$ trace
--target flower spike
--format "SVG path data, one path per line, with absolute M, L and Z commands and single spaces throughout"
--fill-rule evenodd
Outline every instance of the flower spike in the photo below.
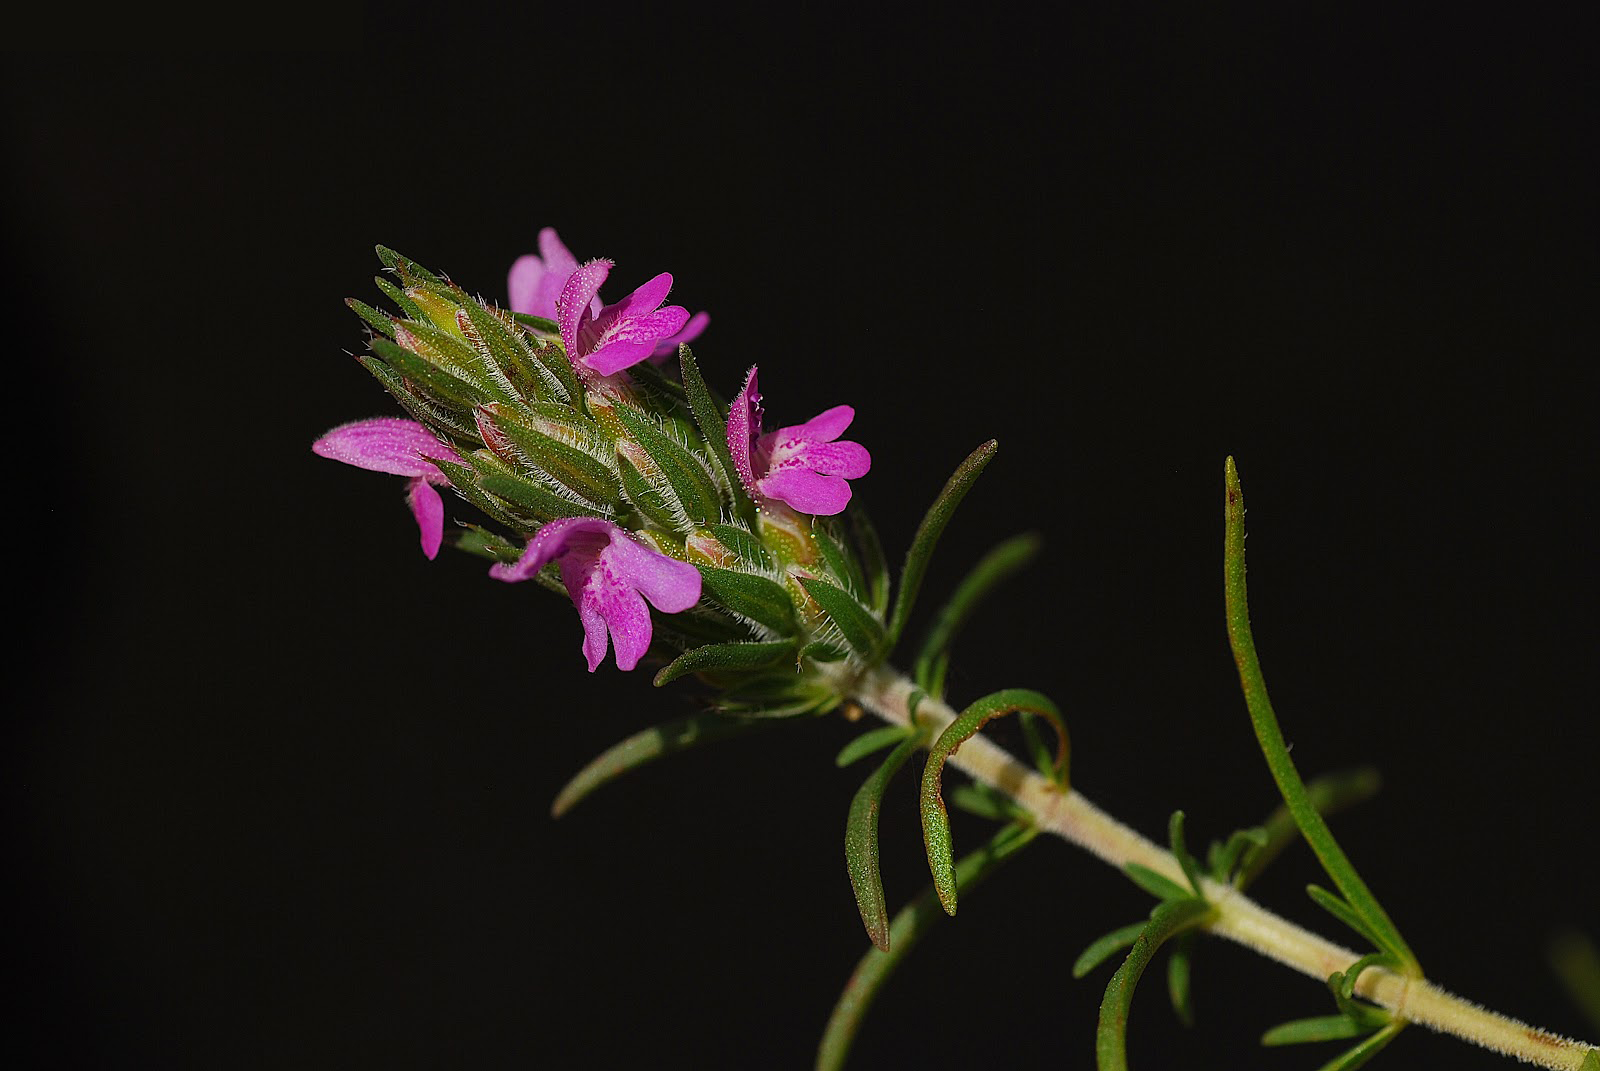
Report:
M 679 613 L 697 604 L 701 593 L 701 575 L 695 567 L 645 547 L 619 526 L 599 518 L 575 517 L 550 521 L 535 534 L 517 563 L 491 566 L 490 575 L 505 582 L 519 582 L 533 577 L 547 562 L 556 561 L 565 586 L 579 612 L 584 631 L 583 650 L 590 672 L 595 672 L 607 651 L 607 633 L 614 642 L 618 669 L 632 670 L 649 647 L 653 632 L 646 599 L 663 613 Z
M 753 498 L 782 501 L 798 511 L 815 515 L 834 515 L 844 511 L 853 494 L 847 480 L 864 477 L 871 467 L 870 453 L 858 443 L 838 440 L 854 419 L 855 410 L 849 405 L 836 406 L 799 425 L 787 426 L 761 436 L 762 411 L 757 386 L 757 368 L 752 366 L 744 386 L 730 408 L 728 424 L 729 446 L 741 481 Z
M 433 485 L 448 486 L 448 478 L 428 457 L 459 463 L 460 457 L 419 422 L 401 418 L 375 418 L 348 423 L 334 428 L 313 443 L 312 449 L 317 455 L 365 469 L 410 477 L 407 487 L 407 500 L 419 528 L 422 551 L 428 559 L 435 558 L 442 542 L 444 515 L 443 501 Z

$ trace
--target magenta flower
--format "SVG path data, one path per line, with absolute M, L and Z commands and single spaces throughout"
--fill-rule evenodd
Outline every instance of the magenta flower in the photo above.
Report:
M 558 320 L 557 302 L 567 282 L 578 269 L 578 261 L 562 242 L 554 229 L 546 227 L 540 231 L 538 237 L 539 255 L 524 255 L 514 262 L 508 276 L 508 295 L 512 311 Z M 707 312 L 697 312 L 676 332 L 656 340 L 649 356 L 654 359 L 675 354 L 679 344 L 696 339 L 710 322 Z M 597 291 L 588 301 L 591 316 L 598 319 L 604 307 Z
M 312 445 L 313 453 L 365 469 L 410 477 L 407 486 L 407 500 L 419 527 L 422 550 L 428 559 L 435 558 L 442 542 L 444 517 L 443 501 L 433 485 L 447 485 L 449 481 L 442 471 L 424 457 L 460 462 L 459 456 L 421 424 L 412 420 L 385 417 L 347 423 L 329 431 Z
M 613 264 L 607 260 L 593 260 L 579 267 L 568 279 L 557 301 L 557 322 L 570 359 L 606 377 L 651 357 L 658 344 L 680 334 L 690 316 L 681 306 L 662 307 L 672 283 L 672 275 L 662 272 L 616 304 L 603 306 L 597 314 L 592 305 Z
M 619 670 L 632 670 L 649 647 L 653 629 L 645 598 L 663 613 L 680 613 L 695 605 L 701 594 L 701 575 L 695 567 L 646 547 L 617 525 L 599 518 L 579 517 L 553 520 L 537 531 L 517 563 L 491 566 L 491 576 L 511 583 L 532 578 L 547 562 L 556 561 L 565 586 L 579 612 L 584 631 L 583 652 L 593 673 L 608 652 L 607 633 L 615 644 L 615 660 Z
M 753 366 L 739 395 L 733 400 L 728 421 L 728 443 L 741 482 L 755 500 L 776 499 L 806 514 L 833 515 L 843 511 L 853 495 L 848 480 L 863 477 L 871 467 L 870 453 L 858 443 L 838 440 L 854 419 L 855 410 L 847 405 L 834 406 L 801 425 L 783 427 L 772 433 L 761 435 L 762 412 L 757 385 L 757 368 Z

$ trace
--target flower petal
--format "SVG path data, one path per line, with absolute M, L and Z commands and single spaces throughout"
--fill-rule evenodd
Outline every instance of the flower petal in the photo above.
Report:
M 444 520 L 444 505 L 441 497 L 426 478 L 418 476 L 408 481 L 407 490 L 408 503 L 419 528 L 421 546 L 424 554 L 430 560 L 435 559 L 442 543 Z
M 815 515 L 834 515 L 843 511 L 852 497 L 850 485 L 844 478 L 816 473 L 800 464 L 794 464 L 779 469 L 760 479 L 757 485 L 759 492 L 767 497 L 779 500 L 804 513 Z
M 801 464 L 820 474 L 855 479 L 865 476 L 870 469 L 871 461 L 869 452 L 858 443 L 852 441 L 808 443 L 795 455 Z
M 651 355 L 651 359 L 664 358 L 676 354 L 678 346 L 692 341 L 699 337 L 709 324 L 709 314 L 702 311 L 693 314 L 683 328 L 670 337 L 658 342 Z
M 653 339 L 648 339 L 640 342 L 619 341 L 605 344 L 581 357 L 582 364 L 603 376 L 609 376 L 633 366 L 648 358 L 653 350 Z
M 566 282 L 556 303 L 558 326 L 569 358 L 575 362 L 579 359 L 578 337 L 584 314 L 590 311 L 590 306 L 613 265 L 611 261 L 600 259 L 591 261 L 577 268 Z
M 663 304 L 672 286 L 672 276 L 668 273 L 661 273 L 640 286 L 614 306 L 623 318 L 633 318 L 654 312 Z
M 546 227 L 540 230 L 538 236 L 538 246 L 545 270 L 552 274 L 559 275 L 564 279 L 572 274 L 578 267 L 578 261 L 562 242 L 554 228 Z
M 644 546 L 625 534 L 619 534 L 602 555 L 609 565 L 634 589 L 640 592 L 659 610 L 666 613 L 678 613 L 693 607 L 700 598 L 702 583 L 701 574 L 693 565 L 670 557 Z
M 855 410 L 850 405 L 840 405 L 829 409 L 800 425 L 780 429 L 778 435 L 780 439 L 795 438 L 809 439 L 818 442 L 827 442 L 835 440 L 849 427 L 855 417 Z
M 382 417 L 348 423 L 334 428 L 313 443 L 312 450 L 318 455 L 368 470 L 406 476 L 444 479 L 438 467 L 423 459 L 423 454 L 449 461 L 460 461 L 459 456 L 419 422 L 400 418 Z
M 513 564 L 498 563 L 490 567 L 490 576 L 506 582 L 521 582 L 534 576 L 546 563 L 572 551 L 578 554 L 577 560 L 570 564 L 581 566 L 599 554 L 610 540 L 622 531 L 616 525 L 603 519 L 588 517 L 573 517 L 554 520 L 544 525 L 530 540 L 521 558 Z M 566 569 L 569 563 L 563 561 L 563 579 L 567 581 Z M 568 579 L 569 592 L 575 584 Z
M 582 648 L 588 667 L 589 672 L 594 673 L 604 658 L 608 648 L 607 637 L 607 623 L 602 612 L 601 601 L 583 598 L 581 589 L 574 596 L 584 633 Z
M 730 405 L 727 429 L 729 449 L 740 480 L 747 492 L 753 496 L 758 493 L 751 455 L 753 441 L 760 432 L 762 413 L 757 385 L 757 366 L 751 366 L 743 386 Z

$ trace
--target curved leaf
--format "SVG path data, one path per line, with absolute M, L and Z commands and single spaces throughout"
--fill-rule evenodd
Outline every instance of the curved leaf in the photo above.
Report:
M 702 576 L 704 592 L 722 606 L 779 634 L 789 635 L 796 631 L 793 602 L 782 586 L 764 577 L 702 564 L 695 564 Z
M 861 918 L 874 945 L 885 952 L 890 948 L 889 924 L 879 866 L 878 826 L 882 800 L 888 784 L 921 742 L 923 736 L 919 733 L 907 737 L 888 755 L 878 768 L 862 785 L 853 798 L 848 813 L 845 840 L 845 852 L 847 867 Z
M 1147 920 L 1141 920 L 1105 934 L 1087 946 L 1074 963 L 1072 970 L 1073 978 L 1082 978 L 1119 951 L 1131 945 L 1143 932 L 1147 925 Z
M 937 615 L 920 652 L 915 659 L 913 677 L 926 686 L 923 677 L 931 672 L 936 660 L 946 653 L 957 634 L 983 599 L 997 586 L 1027 566 L 1037 554 L 1041 542 L 1036 533 L 1024 533 L 1001 542 L 986 553 L 961 582 L 954 593 Z
M 1225 461 L 1225 596 L 1227 629 L 1249 715 L 1259 744 L 1274 779 L 1298 827 L 1349 906 L 1377 938 L 1376 946 L 1396 955 L 1407 975 L 1421 976 L 1418 961 L 1381 905 L 1352 865 L 1314 805 L 1293 762 L 1267 692 L 1253 638 L 1248 609 L 1245 554 L 1244 502 L 1234 458 Z
M 1097 1065 L 1100 1071 L 1127 1071 L 1126 1032 L 1133 994 L 1139 980 L 1161 945 L 1171 938 L 1199 924 L 1211 909 L 1204 901 L 1193 899 L 1165 901 L 1156 907 L 1140 935 L 1134 942 L 1127 958 L 1108 983 L 1101 1005 L 1096 1040 Z
M 754 507 L 739 479 L 728 444 L 725 410 L 713 397 L 687 344 L 682 344 L 678 352 L 683 384 L 691 413 L 710 451 L 720 481 L 726 485 L 737 512 L 747 524 L 755 525 Z
M 600 754 L 569 780 L 554 800 L 551 811 L 553 817 L 560 817 L 592 792 L 628 772 L 696 745 L 723 739 L 759 727 L 781 724 L 781 720 L 744 718 L 711 711 L 702 711 L 645 730 L 623 740 Z
M 899 639 L 907 622 L 937 543 L 955 510 L 998 449 L 997 440 L 990 440 L 977 448 L 958 466 L 925 515 L 914 537 L 901 573 L 901 580 L 888 630 L 891 645 Z
M 1267 1030 L 1262 1036 L 1260 1043 L 1267 1047 L 1348 1039 L 1363 1035 L 1367 1030 L 1343 1014 L 1337 1015 L 1310 1017 L 1286 1022 Z
M 894 916 L 889 929 L 891 952 L 870 948 L 858 963 L 834 1007 L 819 1047 L 815 1065 L 817 1071 L 840 1071 L 864 1017 L 889 977 L 942 914 L 935 890 L 930 887 Z M 957 880 L 963 892 L 970 891 L 1034 838 L 1037 830 L 1019 823 L 1002 828 L 986 846 L 962 858 L 955 867 Z
M 942 769 L 948 757 L 989 721 L 1014 711 L 1025 710 L 1050 718 L 1061 734 L 1060 769 L 1065 770 L 1067 755 L 1066 735 L 1058 711 L 1052 701 L 1040 693 L 1024 689 L 1007 689 L 992 694 L 973 703 L 948 725 L 930 749 L 922 780 L 920 806 L 926 851 L 935 889 L 946 912 L 953 915 L 956 909 L 957 891 L 952 855 L 952 844 L 947 812 L 941 795 Z
M 869 731 L 847 743 L 839 752 L 835 759 L 836 766 L 843 768 L 869 755 L 899 743 L 910 731 L 895 724 Z

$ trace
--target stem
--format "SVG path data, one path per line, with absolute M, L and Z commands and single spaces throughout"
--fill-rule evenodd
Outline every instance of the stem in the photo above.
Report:
M 1097 808 L 1074 790 L 1065 791 L 984 737 L 974 736 L 949 757 L 948 763 L 1007 795 L 1032 814 L 1038 828 L 1064 838 L 1119 869 L 1134 862 L 1182 884 L 1186 880 L 1178 861 L 1166 850 Z M 1361 973 L 1354 992 L 1397 1016 L 1538 1066 L 1565 1071 L 1581 1071 L 1586 1053 L 1595 1048 L 1479 1007 L 1424 980 L 1372 966 Z M 1203 928 L 1321 981 L 1352 966 L 1360 956 L 1268 911 L 1231 886 L 1202 878 L 1202 890 L 1216 914 Z M 853 681 L 840 681 L 858 703 L 892 724 L 909 725 L 908 702 L 917 688 L 912 682 L 886 667 L 868 671 Z M 949 706 L 931 698 L 920 699 L 916 722 L 936 735 L 957 716 Z

